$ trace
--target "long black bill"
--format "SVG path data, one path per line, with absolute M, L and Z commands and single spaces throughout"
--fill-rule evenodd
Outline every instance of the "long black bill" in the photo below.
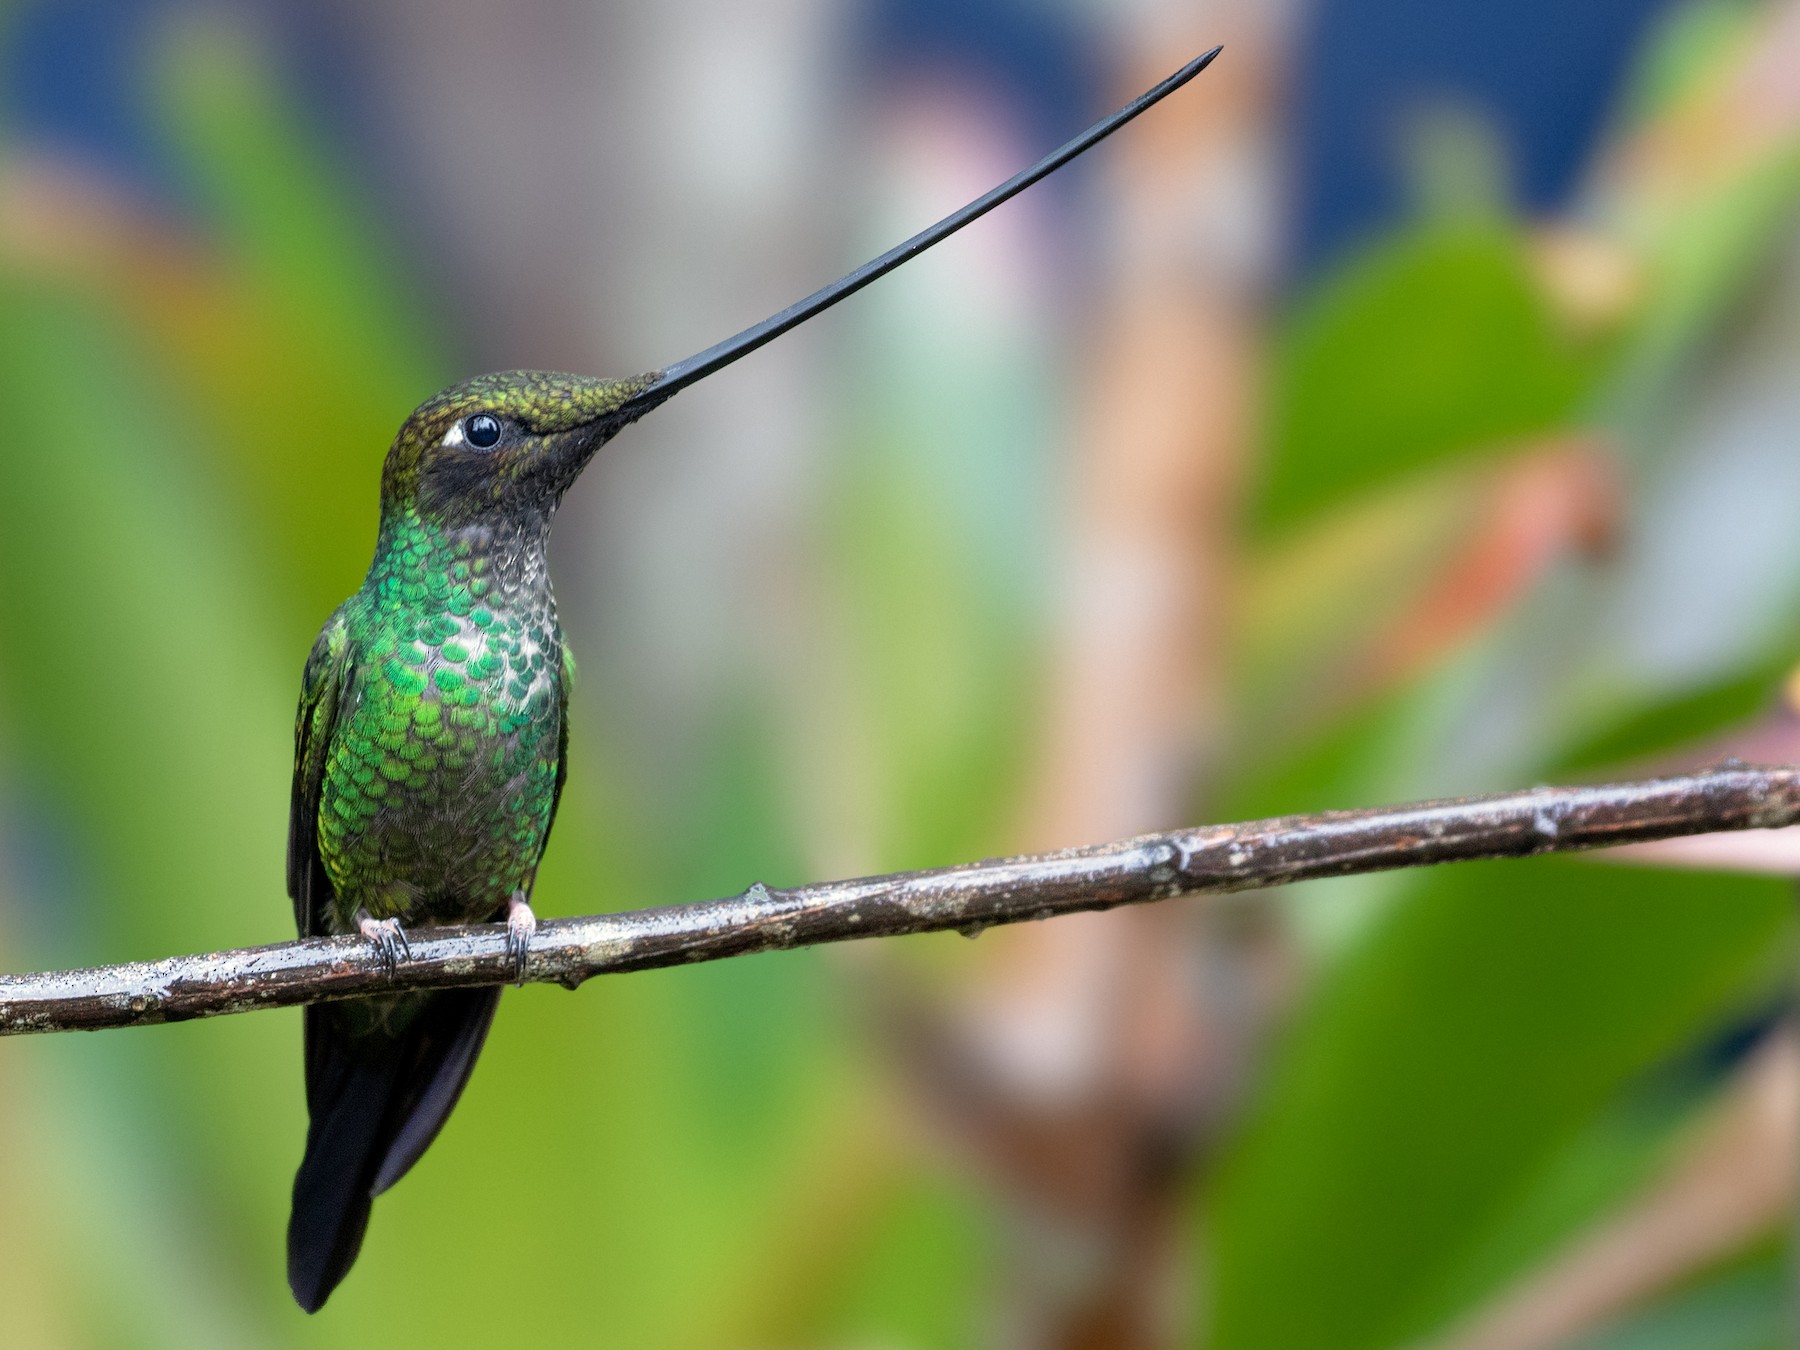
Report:
M 1043 159 L 942 220 L 802 300 L 731 337 L 662 370 L 658 379 L 623 405 L 617 414 L 621 422 L 636 419 L 683 389 L 730 364 L 851 295 L 951 235 L 1071 161 L 1189 82 L 1218 56 L 1223 47 L 1214 47 Z

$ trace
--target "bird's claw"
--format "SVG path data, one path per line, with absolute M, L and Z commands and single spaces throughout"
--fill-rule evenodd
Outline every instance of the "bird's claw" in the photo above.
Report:
M 522 892 L 510 898 L 506 923 L 506 951 L 512 963 L 516 983 L 521 986 L 525 981 L 526 965 L 530 940 L 536 933 L 538 924 L 534 912 Z
M 398 919 L 378 920 L 365 912 L 358 915 L 358 929 L 362 936 L 374 945 L 385 972 L 391 978 L 396 972 L 401 958 L 410 959 L 410 947 L 405 933 Z

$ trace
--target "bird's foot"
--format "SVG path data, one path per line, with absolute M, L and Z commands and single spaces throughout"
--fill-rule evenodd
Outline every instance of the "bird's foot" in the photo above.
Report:
M 359 910 L 356 917 L 358 929 L 362 936 L 373 944 L 387 974 L 391 977 L 395 974 L 402 955 L 410 960 L 410 946 L 398 919 L 377 920 L 365 910 Z
M 506 950 L 512 961 L 517 984 L 523 987 L 529 944 L 538 927 L 538 921 L 522 890 L 510 897 L 506 922 Z

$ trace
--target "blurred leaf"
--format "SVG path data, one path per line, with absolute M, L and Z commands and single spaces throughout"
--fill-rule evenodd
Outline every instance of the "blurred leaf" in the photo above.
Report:
M 1363 494 L 1286 533 L 1250 580 L 1245 628 L 1238 644 L 1245 668 L 1237 680 L 1240 707 L 1234 739 L 1242 744 L 1239 756 L 1276 757 L 1360 706 L 1428 673 L 1495 628 L 1529 598 L 1547 573 L 1573 554 L 1592 555 L 1617 532 L 1621 498 L 1609 453 L 1582 438 L 1555 438 L 1498 458 L 1459 461 Z
M 1755 0 L 1686 0 L 1669 6 L 1657 22 L 1629 79 L 1623 100 L 1622 121 L 1635 126 L 1667 113 L 1671 105 L 1688 95 L 1701 80 L 1717 75 L 1727 62 L 1742 56 L 1744 46 L 1757 38 L 1756 20 L 1765 8 Z
M 171 140 L 205 195 L 212 215 L 211 254 L 203 277 L 144 270 L 122 293 L 135 299 L 146 342 L 217 434 L 206 442 L 266 528 L 268 567 L 295 590 L 301 622 L 316 625 L 359 580 L 373 545 L 379 465 L 396 429 L 412 407 L 447 381 L 447 361 L 428 311 L 341 168 L 328 161 L 250 47 L 217 23 L 190 18 L 177 24 L 163 45 L 156 82 Z
M 348 393 L 381 402 L 391 397 L 395 371 L 415 380 L 431 375 L 424 339 L 431 330 L 419 296 L 406 284 L 403 259 L 387 244 L 355 192 L 344 166 L 331 163 L 278 87 L 268 64 L 233 28 L 213 18 L 184 17 L 170 29 L 153 76 L 171 135 L 207 195 L 225 256 L 278 308 L 298 339 L 331 358 Z
M 0 276 L 0 393 L 17 412 L 7 491 L 0 500 L 0 627 L 27 636 L 0 670 L 9 740 L 37 801 L 67 822 L 80 884 L 56 900 L 80 907 L 62 929 L 74 947 L 59 954 L 88 962 L 255 943 L 284 936 L 290 922 L 279 886 L 292 688 L 262 614 L 256 581 L 232 566 L 237 524 L 170 443 L 181 422 L 114 324 L 68 293 Z M 57 1062 L 113 1065 L 97 1078 L 134 1105 L 92 1116 L 90 1172 L 116 1178 L 115 1213 L 156 1213 L 167 1179 L 193 1214 L 170 1211 L 170 1227 L 195 1235 L 178 1260 L 181 1277 L 137 1284 L 129 1318 L 155 1329 L 179 1322 L 161 1302 L 198 1290 L 222 1309 L 247 1252 L 278 1270 L 282 1172 L 299 1140 L 297 1078 L 275 1059 L 290 1033 L 286 1019 L 265 1017 L 133 1033 L 113 1049 L 66 1047 Z
M 1562 425 L 1580 405 L 1599 368 L 1600 351 L 1578 343 L 1561 329 L 1535 283 L 1521 242 L 1501 226 L 1459 222 L 1425 227 L 1384 242 L 1337 276 L 1298 316 L 1278 356 L 1269 403 L 1273 422 L 1268 473 L 1256 514 L 1265 530 L 1286 527 L 1332 502 L 1461 453 L 1540 434 Z
M 1791 226 L 1800 192 L 1800 146 L 1787 146 L 1659 222 L 1651 249 L 1657 275 L 1649 306 L 1624 346 L 1603 409 L 1608 419 L 1626 431 L 1629 443 L 1660 448 L 1668 414 L 1689 392 L 1690 364 L 1706 355 L 1706 345 L 1756 280 L 1772 266 L 1772 254 Z
M 1625 702 L 1612 711 L 1610 723 L 1595 726 L 1584 739 L 1563 753 L 1546 773 L 1552 779 L 1567 780 L 1618 769 L 1661 753 L 1694 745 L 1707 737 L 1750 722 L 1778 699 L 1782 681 L 1791 662 L 1785 655 L 1781 662 L 1765 664 L 1693 691 L 1644 706 Z
M 1412 717 L 1415 689 L 1409 687 L 1358 709 L 1309 738 L 1261 757 L 1251 752 L 1237 775 L 1222 786 L 1217 799 L 1206 806 L 1207 817 L 1222 820 L 1242 820 L 1376 804 L 1369 794 L 1384 776 Z
M 1400 155 L 1416 218 L 1438 225 L 1468 225 L 1479 229 L 1484 221 L 1501 220 L 1513 195 L 1512 170 L 1507 142 L 1492 118 L 1467 102 L 1453 98 L 1438 98 L 1413 107 L 1401 121 L 1399 141 Z
M 1606 1221 L 1624 1206 L 1645 1203 L 1644 1187 L 1669 1184 L 1670 1167 L 1680 1167 L 1696 1128 L 1705 1131 L 1708 1108 L 1767 1031 L 1782 999 L 1787 971 L 1777 968 L 1765 970 L 1760 1009 L 1736 1010 L 1726 1033 L 1673 1060 L 1661 1062 L 1626 1088 L 1543 1165 L 1498 1220 L 1483 1226 L 1483 1234 L 1444 1286 L 1446 1303 L 1473 1304 L 1526 1271 L 1529 1279 L 1545 1259 L 1556 1269 L 1560 1256 L 1585 1237 L 1588 1226 Z
M 1370 646 L 1435 579 L 1441 568 L 1477 524 L 1492 477 L 1485 464 L 1459 463 L 1435 472 L 1424 472 L 1321 512 L 1262 552 L 1244 583 L 1241 624 L 1231 651 L 1235 661 L 1232 739 L 1260 768 L 1291 751 L 1296 741 L 1310 740 L 1372 693 L 1365 678 Z
M 1623 1319 L 1618 1325 L 1579 1340 L 1567 1350 L 1787 1350 L 1793 1343 L 1793 1298 L 1791 1267 L 1784 1242 L 1774 1242 L 1748 1257 Z
M 1457 1269 L 1542 1170 L 1622 1085 L 1721 1015 L 1788 923 L 1788 889 L 1779 883 L 1605 870 L 1566 859 L 1470 866 L 1431 873 L 1330 978 L 1290 1045 L 1260 1113 L 1218 1184 L 1211 1223 L 1217 1254 L 1215 1343 L 1240 1349 L 1389 1346 L 1430 1330 L 1458 1308 Z

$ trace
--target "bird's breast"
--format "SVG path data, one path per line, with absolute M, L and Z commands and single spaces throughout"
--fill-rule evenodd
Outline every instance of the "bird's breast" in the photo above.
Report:
M 548 832 L 555 791 L 561 722 L 562 642 L 547 595 L 543 603 L 508 606 L 471 595 L 468 604 L 385 613 L 373 623 L 328 760 L 319 818 L 321 854 L 338 895 L 345 925 L 358 907 L 410 923 L 487 919 L 516 890 L 528 887 Z

